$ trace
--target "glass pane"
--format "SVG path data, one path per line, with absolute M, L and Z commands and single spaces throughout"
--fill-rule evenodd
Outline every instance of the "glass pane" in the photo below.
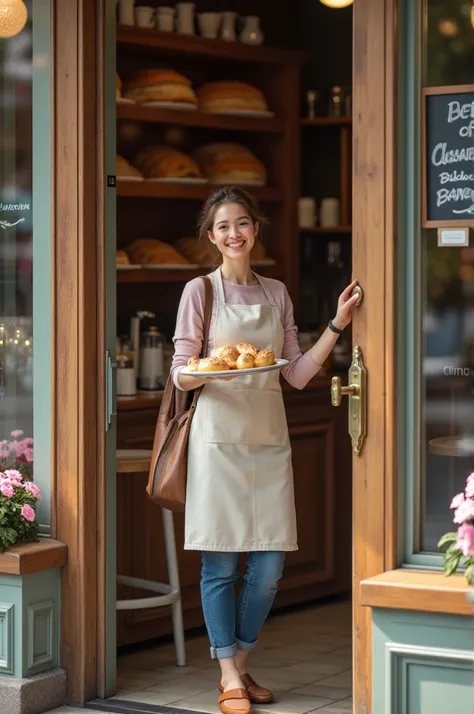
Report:
M 421 231 L 421 285 L 422 337 L 421 476 L 421 523 L 418 546 L 423 552 L 436 552 L 438 538 L 452 527 L 452 514 L 449 508 L 452 497 L 464 489 L 466 476 L 474 469 L 474 247 L 439 247 L 437 232 L 435 228 Z M 427 18 L 424 59 L 424 86 L 443 86 L 472 84 L 474 76 L 474 14 L 472 1 L 462 0 L 426 0 Z M 457 188 L 455 171 L 473 173 L 472 160 L 445 167 L 449 187 Z M 463 123 L 467 126 L 473 121 L 469 116 Z
M 33 43 L 31 11 L 30 6 L 27 24 L 20 33 L 8 39 L 0 39 L 0 277 L 0 469 L 17 468 L 32 474 L 33 470 L 33 248 L 32 177 L 32 95 Z

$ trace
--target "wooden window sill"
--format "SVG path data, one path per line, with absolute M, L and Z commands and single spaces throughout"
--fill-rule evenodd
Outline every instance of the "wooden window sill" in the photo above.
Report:
M 464 575 L 454 575 L 446 578 L 443 573 L 419 570 L 398 569 L 393 571 L 386 572 L 360 582 L 360 594 L 362 606 L 391 609 L 412 610 L 444 614 L 474 616 L 473 605 L 467 601 L 467 595 L 473 590 L 467 586 Z
M 61 542 L 47 538 L 41 538 L 39 543 L 25 543 L 16 545 L 10 548 L 6 551 L 0 554 L 0 574 L 9 575 L 21 575 L 30 574 L 64 566 L 67 560 L 67 546 Z

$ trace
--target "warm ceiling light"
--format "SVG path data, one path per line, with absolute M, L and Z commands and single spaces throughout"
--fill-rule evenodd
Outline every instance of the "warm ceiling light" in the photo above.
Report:
M 10 38 L 21 32 L 25 26 L 28 16 L 26 7 L 23 0 L 0 0 L 0 38 Z
M 353 2 L 353 0 L 320 0 L 320 2 L 328 7 L 335 9 L 345 8 L 346 7 L 350 6 Z
M 456 37 L 459 33 L 459 28 L 455 20 L 448 18 L 444 18 L 439 21 L 438 26 L 440 33 L 446 37 Z

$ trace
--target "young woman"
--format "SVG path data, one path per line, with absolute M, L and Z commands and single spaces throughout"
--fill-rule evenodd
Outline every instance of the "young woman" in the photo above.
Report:
M 200 278 L 186 284 L 180 304 L 174 341 L 175 349 L 172 368 L 174 382 L 179 389 L 192 390 L 204 385 L 192 423 L 188 457 L 188 479 L 185 525 L 185 549 L 202 551 L 201 595 L 205 621 L 211 645 L 211 656 L 218 659 L 221 671 L 219 706 L 223 714 L 250 714 L 252 703 L 267 703 L 273 700 L 273 693 L 254 682 L 247 670 L 247 658 L 271 609 L 283 569 L 285 552 L 297 550 L 297 539 L 290 443 L 278 371 L 221 379 L 196 377 L 180 373 L 191 357 L 198 357 L 202 348 L 205 287 Z M 262 219 L 252 198 L 240 188 L 230 187 L 212 193 L 203 209 L 200 224 L 200 238 L 213 243 L 222 259 L 222 265 L 210 275 L 213 286 L 213 307 L 208 349 L 247 342 L 260 350 L 269 349 L 290 363 L 281 371 L 286 380 L 300 390 L 314 377 L 328 356 L 341 333 L 351 320 L 351 311 L 358 297 L 350 295 L 356 281 L 347 287 L 339 297 L 336 315 L 315 345 L 304 356 L 299 349 L 292 304 L 285 287 L 281 282 L 256 275 L 251 269 L 250 254 L 258 235 Z M 248 553 L 244 582 L 237 603 L 233 592 L 239 575 L 239 555 Z

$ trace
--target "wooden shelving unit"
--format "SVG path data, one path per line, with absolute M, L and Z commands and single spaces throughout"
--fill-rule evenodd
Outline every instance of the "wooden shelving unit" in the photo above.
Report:
M 143 181 L 130 181 L 126 180 L 117 180 L 117 197 L 122 198 L 147 198 L 166 199 L 205 200 L 210 192 L 218 188 L 218 186 L 210 184 L 192 184 L 165 182 Z M 284 196 L 281 188 L 268 186 L 270 187 L 249 187 L 252 193 L 260 202 L 281 202 Z
M 327 126 L 348 126 L 352 125 L 352 117 L 348 116 L 339 116 L 333 117 L 327 116 L 320 116 L 322 117 L 308 118 L 302 118 L 299 123 L 303 126 L 320 126 L 318 127 Z
M 316 226 L 311 228 L 300 228 L 300 233 L 306 233 L 318 235 L 335 234 L 350 234 L 352 231 L 352 226 L 344 226 L 324 227 Z
M 283 134 L 285 130 L 285 124 L 283 120 L 278 118 L 256 118 L 204 113 L 197 110 L 184 112 L 168 110 L 147 106 L 143 104 L 125 104 L 117 103 L 117 118 L 120 119 L 151 123 L 176 125 L 230 131 Z
M 141 283 L 183 283 L 200 276 L 209 274 L 213 269 L 204 267 L 199 269 L 153 270 L 144 268 L 135 270 L 125 271 L 117 270 L 117 282 L 120 283 L 136 284 Z M 263 275 L 273 278 L 281 278 L 283 273 L 282 267 L 278 265 L 259 265 L 254 268 Z
M 197 36 L 183 35 L 156 30 L 122 25 L 118 25 L 116 35 L 117 43 L 119 50 L 131 50 L 138 51 L 142 54 L 160 54 L 196 57 L 212 60 L 223 60 L 233 63 L 240 63 L 261 64 L 285 67 L 289 65 L 300 66 L 306 55 L 299 52 L 290 52 L 266 46 L 255 46 L 234 42 L 228 42 L 217 39 L 208 39 Z

